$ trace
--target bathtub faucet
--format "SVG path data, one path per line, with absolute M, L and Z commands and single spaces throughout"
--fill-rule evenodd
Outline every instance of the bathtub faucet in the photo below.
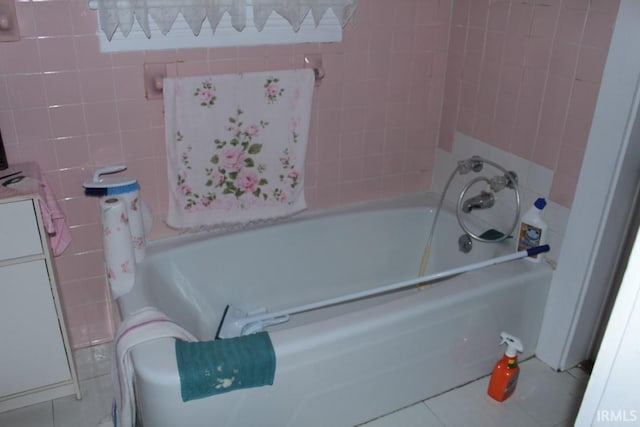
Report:
M 475 209 L 485 209 L 490 208 L 494 206 L 495 200 L 493 192 L 488 192 L 483 190 L 479 195 L 473 197 L 468 199 L 463 203 L 462 210 L 463 212 L 468 213 Z

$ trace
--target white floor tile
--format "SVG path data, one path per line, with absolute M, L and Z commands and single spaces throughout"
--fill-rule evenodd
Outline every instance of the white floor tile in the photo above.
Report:
M 92 427 L 97 426 L 99 422 L 109 415 L 114 397 L 112 381 L 110 374 L 82 381 L 80 385 L 83 398 L 77 401 L 73 396 L 57 399 L 53 401 L 53 418 L 55 427 Z
M 521 370 L 516 391 L 511 399 L 515 401 L 525 412 L 544 426 L 552 426 L 567 420 L 573 420 L 577 413 L 586 386 L 585 382 L 576 379 L 566 372 L 557 373 L 538 359 L 531 359 L 521 365 Z
M 364 424 L 363 427 L 445 427 L 430 410 L 423 403 L 419 403 L 390 414 L 379 418 Z
M 53 419 L 52 405 L 50 401 L 6 412 L 0 413 L 0 426 L 5 427 L 54 427 Z
M 109 374 L 110 372 L 113 356 L 113 347 L 112 343 L 107 343 L 105 344 L 79 349 L 74 352 L 74 358 L 79 379 L 83 380 Z
M 522 363 L 519 381 L 514 396 L 502 403 L 496 402 L 485 393 L 490 377 L 486 377 L 449 392 L 366 423 L 363 427 L 499 427 L 503 426 L 544 427 L 571 427 L 589 377 L 582 370 L 557 373 L 535 358 Z M 72 396 L 0 414 L 0 427 L 93 427 L 110 415 L 114 393 L 111 377 L 101 373 L 108 373 L 111 361 L 111 347 L 107 345 L 80 351 L 75 356 L 82 373 L 81 390 L 84 398 L 79 401 Z
M 427 406 L 446 427 L 500 427 L 504 426 L 539 427 L 538 423 L 532 418 L 513 400 L 514 396 L 502 403 L 496 401 L 487 395 L 487 389 L 489 378 L 485 377 L 467 385 L 426 401 Z

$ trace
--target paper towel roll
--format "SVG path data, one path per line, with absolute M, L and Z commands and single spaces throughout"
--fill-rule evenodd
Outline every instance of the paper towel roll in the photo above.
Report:
M 138 263 L 142 261 L 146 254 L 146 249 L 145 228 L 143 218 L 143 208 L 139 190 L 133 191 L 119 195 L 125 202 L 129 220 L 129 227 L 133 244 L 136 263 Z
M 117 298 L 130 291 L 134 284 L 136 268 L 135 256 L 133 247 L 125 201 L 121 198 L 110 197 L 100 200 L 105 266 L 110 287 L 113 298 Z

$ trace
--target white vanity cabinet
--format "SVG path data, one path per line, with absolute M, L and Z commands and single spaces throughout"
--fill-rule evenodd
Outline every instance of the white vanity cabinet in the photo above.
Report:
M 44 227 L 37 193 L 10 197 L 0 197 L 0 412 L 72 394 L 80 398 L 78 382 L 60 303 L 56 281 L 56 275 Z

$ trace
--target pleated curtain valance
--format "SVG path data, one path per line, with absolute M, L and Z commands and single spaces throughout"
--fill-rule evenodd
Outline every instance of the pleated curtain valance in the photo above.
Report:
M 297 32 L 307 15 L 311 11 L 316 27 L 328 9 L 332 11 L 342 26 L 346 25 L 356 10 L 358 0 L 97 0 L 98 17 L 101 29 L 110 41 L 118 27 L 126 38 L 130 32 L 136 20 L 148 38 L 151 38 L 150 20 L 154 21 L 164 36 L 168 33 L 177 17 L 181 14 L 195 35 L 199 34 L 206 18 L 214 32 L 225 12 L 229 14 L 233 28 L 240 32 L 246 27 L 247 8 L 253 8 L 253 22 L 258 31 L 262 31 L 270 15 L 274 12 L 280 15 L 290 23 L 293 31 Z

